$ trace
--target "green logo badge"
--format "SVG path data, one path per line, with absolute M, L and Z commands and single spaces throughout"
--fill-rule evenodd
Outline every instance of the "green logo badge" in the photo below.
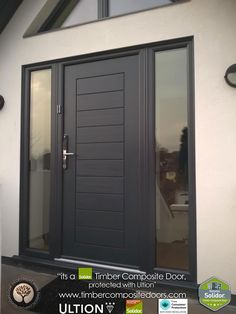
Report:
M 126 300 L 126 314 L 143 314 L 143 302 L 139 300 Z
M 206 281 L 201 284 L 199 288 L 199 302 L 204 306 L 213 311 L 217 311 L 229 304 L 231 300 L 231 295 L 230 286 L 225 282 L 220 280 L 215 277 L 212 277 Z
M 79 280 L 92 280 L 92 268 L 78 268 L 78 276 Z

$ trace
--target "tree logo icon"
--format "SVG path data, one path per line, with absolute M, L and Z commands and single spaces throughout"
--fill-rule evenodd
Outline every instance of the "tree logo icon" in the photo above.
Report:
M 28 280 L 17 280 L 17 281 L 13 283 L 10 287 L 9 292 L 9 299 L 11 303 L 18 307 L 21 307 L 26 309 L 33 308 L 37 303 L 39 299 L 39 292 L 36 286 L 32 281 Z

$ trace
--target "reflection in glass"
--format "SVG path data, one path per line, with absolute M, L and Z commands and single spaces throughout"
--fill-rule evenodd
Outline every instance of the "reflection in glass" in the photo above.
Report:
M 113 16 L 117 15 L 124 14 L 141 10 L 149 9 L 155 7 L 157 7 L 169 4 L 173 4 L 173 1 L 169 0 L 120 0 L 110 0 L 109 3 L 109 16 Z
M 96 20 L 98 17 L 98 1 L 94 0 L 80 0 L 78 3 L 63 23 L 61 27 L 66 27 L 71 26 Z
M 49 220 L 50 198 L 50 166 L 51 144 L 51 70 L 48 69 L 31 72 L 31 76 L 30 111 L 30 136 L 29 157 L 30 161 L 29 180 L 29 247 L 45 250 L 48 250 L 49 232 Z
M 156 124 L 155 134 L 156 144 L 156 243 L 157 247 L 156 262 L 159 267 L 187 270 L 189 266 L 188 253 L 188 221 L 189 217 L 188 184 L 188 131 L 187 108 L 187 49 L 183 48 L 166 51 L 156 52 L 155 58 L 156 92 L 156 114 L 155 118 Z

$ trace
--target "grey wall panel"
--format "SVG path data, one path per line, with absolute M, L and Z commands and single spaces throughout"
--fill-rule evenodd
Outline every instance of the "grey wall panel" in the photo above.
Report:
M 77 80 L 77 94 L 81 95 L 84 94 L 97 93 L 101 92 L 114 91 L 121 90 L 124 88 L 124 84 L 123 73 L 118 73 L 120 74 L 114 74 L 99 76 L 84 78 L 82 78 Z
M 124 180 L 123 178 L 117 177 L 85 177 L 77 176 L 77 182 L 76 186 L 77 188 L 77 192 L 98 193 L 106 193 L 119 194 L 123 193 L 124 187 L 123 189 Z
M 124 118 L 124 112 L 122 108 L 117 108 L 119 109 L 111 109 L 97 110 L 85 111 L 77 112 L 77 126 L 79 127 L 96 126 L 103 125 L 101 126 L 108 125 L 112 125 L 123 124 Z
M 124 216 L 122 213 L 112 212 L 95 211 L 87 210 L 78 210 L 76 214 L 76 223 L 79 228 L 81 226 L 86 227 L 90 227 L 108 229 L 112 229 L 123 230 L 124 224 Z
M 96 143 L 103 142 L 119 142 L 123 141 L 124 133 L 123 126 L 104 126 L 99 127 L 89 127 L 77 128 L 77 143 L 91 143 L 98 142 Z
M 96 109 L 115 108 L 119 107 L 123 107 L 124 103 L 123 100 L 124 96 L 123 91 L 115 91 L 111 92 L 106 92 L 93 94 L 89 94 L 81 95 L 77 96 L 77 111 Z
M 77 155 L 78 159 L 123 159 L 123 143 L 96 143 L 92 144 L 77 144 Z
M 77 160 L 77 175 L 84 176 L 103 176 L 122 177 L 124 174 L 124 161 L 122 160 Z
M 100 194 L 93 194 L 87 193 L 89 194 L 83 193 L 77 193 L 76 196 L 76 204 L 77 209 L 85 209 L 98 210 L 119 211 L 123 211 L 124 207 L 124 199 L 123 195 Z
M 124 235 L 122 231 L 110 230 L 95 229 L 83 227 L 79 227 L 81 228 L 78 228 L 76 234 L 76 238 L 79 244 L 80 243 L 89 244 L 99 246 L 115 247 L 120 248 L 124 246 Z

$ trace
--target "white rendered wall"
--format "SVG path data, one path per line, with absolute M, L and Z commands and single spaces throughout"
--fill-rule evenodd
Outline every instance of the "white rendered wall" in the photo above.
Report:
M 86 25 L 49 33 L 25 39 L 21 38 L 45 0 L 25 0 L 18 10 L 14 18 L 0 36 L 0 93 L 6 98 L 6 106 L 0 113 L 0 142 L 1 148 L 0 177 L 1 191 L 3 255 L 10 256 L 18 253 L 19 205 L 20 129 L 21 85 L 21 65 L 29 63 L 83 54 L 116 48 L 194 35 L 195 63 L 196 137 L 196 173 L 197 229 L 198 282 L 205 280 L 210 276 L 215 275 L 231 283 L 233 293 L 236 294 L 236 170 L 236 90 L 226 85 L 223 78 L 227 66 L 236 62 L 236 0 L 194 0 L 181 4 L 156 9 L 144 12 L 92 23 Z

